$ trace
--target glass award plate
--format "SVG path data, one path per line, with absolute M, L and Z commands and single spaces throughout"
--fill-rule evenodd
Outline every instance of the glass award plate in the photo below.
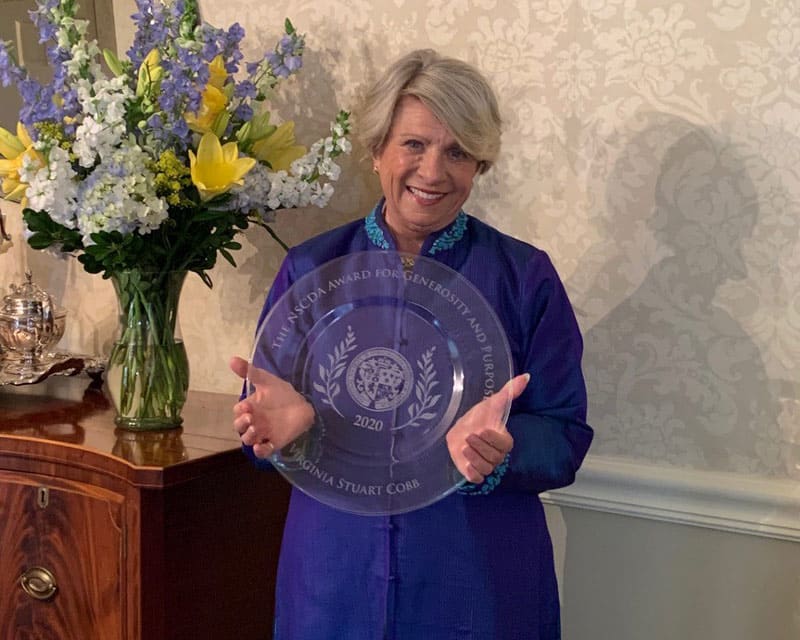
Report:
M 513 368 L 507 338 L 494 312 L 476 288 L 457 272 L 431 259 L 385 251 L 372 251 L 347 255 L 327 263 L 299 279 L 271 309 L 258 330 L 251 363 L 288 381 L 314 405 L 317 417 L 314 427 L 271 457 L 271 462 L 293 485 L 326 505 L 352 513 L 378 515 L 399 513 L 426 506 L 456 490 L 465 480 L 451 461 L 445 437 L 456 421 L 484 398 L 499 391 L 512 376 Z M 501 420 L 504 425 L 510 406 L 509 397 Z M 247 382 L 248 395 L 255 391 L 251 380 Z

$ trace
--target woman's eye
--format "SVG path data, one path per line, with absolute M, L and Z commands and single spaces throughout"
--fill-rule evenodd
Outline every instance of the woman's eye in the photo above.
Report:
M 423 147 L 422 143 L 418 140 L 411 139 L 404 142 L 404 146 L 412 150 L 419 150 Z
M 448 151 L 450 157 L 454 160 L 462 160 L 469 159 L 470 156 L 463 149 L 459 147 L 451 147 Z

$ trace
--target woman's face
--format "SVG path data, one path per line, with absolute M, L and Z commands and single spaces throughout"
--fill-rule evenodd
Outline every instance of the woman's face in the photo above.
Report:
M 381 151 L 373 158 L 386 201 L 386 223 L 399 238 L 415 238 L 420 241 L 433 232 L 443 228 L 453 221 L 469 195 L 478 169 L 478 162 L 461 148 L 447 127 L 417 98 L 405 95 L 398 103 L 387 139 Z

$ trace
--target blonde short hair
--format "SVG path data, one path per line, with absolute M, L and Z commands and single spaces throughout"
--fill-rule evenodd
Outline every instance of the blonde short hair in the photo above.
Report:
M 361 142 L 373 156 L 378 155 L 386 142 L 398 102 L 404 96 L 415 96 L 449 129 L 462 149 L 478 161 L 480 173 L 485 173 L 496 160 L 499 153 L 502 123 L 495 94 L 485 77 L 473 66 L 460 60 L 443 56 L 430 48 L 410 52 L 393 63 L 382 76 L 368 89 L 356 114 L 356 129 Z

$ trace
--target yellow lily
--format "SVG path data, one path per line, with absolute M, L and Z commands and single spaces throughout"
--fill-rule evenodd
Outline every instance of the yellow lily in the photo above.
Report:
M 209 79 L 208 84 L 222 90 L 228 78 L 228 73 L 225 68 L 223 56 L 217 55 L 209 65 Z
M 163 69 L 160 65 L 161 57 L 158 49 L 152 49 L 144 59 L 139 68 L 136 92 L 136 96 L 141 96 L 147 91 L 154 94 L 163 74 Z
M 295 144 L 293 121 L 287 121 L 282 124 L 270 135 L 255 142 L 252 147 L 253 155 L 259 160 L 268 162 L 273 171 L 288 170 L 293 161 L 303 156 L 306 152 L 306 147 Z
M 202 92 L 200 107 L 196 113 L 185 113 L 184 118 L 191 130 L 197 133 L 204 133 L 212 131 L 219 134 L 215 129 L 218 119 L 225 109 L 229 101 L 229 95 L 223 90 L 228 77 L 222 56 L 216 56 L 208 66 L 209 72 L 209 80 Z
M 199 133 L 206 133 L 211 131 L 218 116 L 224 111 L 228 101 L 227 96 L 218 88 L 208 83 L 202 94 L 200 107 L 196 113 L 188 113 L 184 114 L 184 118 L 192 131 Z
M 21 139 L 0 126 L 0 155 L 6 158 L 15 158 L 26 149 L 26 146 Z M 18 122 L 18 134 L 20 128 L 22 125 Z
M 189 153 L 191 180 L 197 188 L 204 203 L 214 197 L 226 193 L 234 184 L 243 185 L 243 177 L 256 165 L 256 160 L 252 158 L 239 158 L 238 145 L 234 142 L 227 143 L 223 146 L 216 135 L 210 132 L 203 135 L 197 149 L 197 157 L 190 149 Z
M 5 159 L 0 160 L 0 178 L 2 178 L 2 193 L 6 199 L 19 202 L 24 200 L 24 195 L 28 185 L 21 181 L 19 172 L 23 164 L 23 160 L 27 157 L 34 159 L 43 165 L 43 160 L 40 155 L 33 147 L 33 142 L 24 126 L 18 122 L 16 136 L 0 126 L 0 153 Z

